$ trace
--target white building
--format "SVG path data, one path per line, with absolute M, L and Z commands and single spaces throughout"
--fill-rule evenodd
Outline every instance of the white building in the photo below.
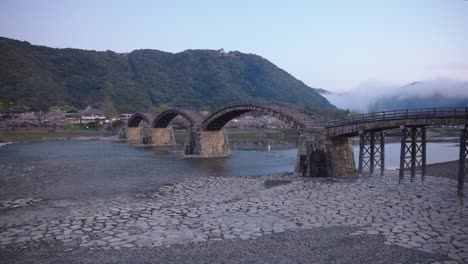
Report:
M 80 123 L 85 123 L 96 122 L 96 121 L 102 124 L 106 119 L 106 118 L 104 114 L 101 110 L 97 109 L 94 109 L 89 106 L 84 110 L 80 110 L 79 113 L 81 114 Z

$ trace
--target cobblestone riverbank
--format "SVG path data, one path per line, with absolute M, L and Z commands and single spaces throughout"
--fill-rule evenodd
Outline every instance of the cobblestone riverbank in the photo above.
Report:
M 468 206 L 462 197 L 456 197 L 455 190 L 456 184 L 453 180 L 428 176 L 424 182 L 398 184 L 396 171 L 388 171 L 385 176 L 354 178 L 312 179 L 294 177 L 290 174 L 280 174 L 267 177 L 203 178 L 158 187 L 156 191 L 108 200 L 84 201 L 50 201 L 37 197 L 25 198 L 0 202 L 0 253 L 34 247 L 46 243 L 69 247 L 103 250 L 110 250 L 151 248 L 179 244 L 227 240 L 251 240 L 277 233 L 327 227 L 354 227 L 348 236 L 383 236 L 382 246 L 391 245 L 439 255 L 451 259 L 445 263 L 468 263 Z

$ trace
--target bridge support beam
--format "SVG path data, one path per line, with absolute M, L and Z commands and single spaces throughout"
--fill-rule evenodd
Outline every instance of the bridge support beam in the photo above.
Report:
M 173 129 L 170 125 L 169 127 L 163 128 L 152 128 L 152 133 L 151 137 L 152 141 L 151 144 L 160 146 L 169 145 L 175 145 L 175 139 Z
M 368 168 L 371 176 L 375 174 L 374 173 L 376 168 L 380 168 L 380 174 L 383 175 L 385 168 L 385 136 L 384 131 L 360 131 L 359 157 L 358 174 L 362 176 L 365 169 Z
M 229 143 L 225 129 L 222 129 L 218 131 L 203 131 L 196 127 L 189 129 L 189 134 L 186 140 L 184 148 L 185 156 L 188 157 L 198 157 L 202 158 L 221 157 L 229 156 L 231 152 L 230 151 Z
M 313 131 L 307 131 L 300 135 L 294 175 L 306 177 L 319 177 L 342 176 L 353 174 L 356 172 L 351 138 L 331 138 L 327 137 L 323 128 L 321 129 L 318 128 Z
M 462 125 L 460 128 L 460 147 L 459 164 L 458 177 L 457 194 L 459 195 L 463 195 L 464 183 L 465 176 L 468 175 L 468 167 L 466 163 L 466 161 L 468 157 L 468 125 Z
M 404 178 L 405 173 L 405 169 L 409 169 L 411 172 L 411 176 L 410 181 L 415 182 L 416 172 L 417 168 L 421 169 L 421 176 L 423 181 L 425 179 L 426 169 L 426 126 L 401 126 L 400 128 L 402 133 L 401 138 L 400 168 L 399 175 L 399 183 L 402 183 Z

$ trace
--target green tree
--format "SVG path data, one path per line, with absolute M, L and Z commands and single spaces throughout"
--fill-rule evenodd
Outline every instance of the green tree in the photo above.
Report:
M 62 111 L 67 112 L 73 110 L 75 110 L 75 108 L 69 105 L 63 105 L 61 106 L 53 106 L 49 107 L 49 111 L 59 110 Z
M 1 112 L 4 108 L 4 104 L 1 100 L 0 102 L 0 110 Z
M 121 112 L 129 112 L 143 111 L 154 105 L 160 111 L 167 109 L 164 105 L 198 107 L 207 106 L 218 106 L 234 102 L 255 99 L 293 104 L 299 106 L 309 106 L 314 108 L 334 108 L 325 98 L 299 80 L 260 56 L 235 52 L 223 53 L 207 50 L 189 50 L 173 54 L 155 50 L 137 50 L 124 55 L 112 52 L 89 51 L 73 49 L 54 49 L 32 45 L 28 43 L 0 37 L 0 100 L 5 103 L 14 102 L 16 106 L 27 105 L 35 109 L 46 110 L 51 106 L 60 106 L 52 109 L 66 110 L 59 105 L 73 105 L 79 107 L 101 105 L 107 100 L 111 101 L 114 105 L 109 104 L 108 114 L 115 115 L 113 108 Z
M 171 108 L 169 105 L 165 104 L 160 104 L 160 105 L 154 108 L 154 112 L 159 113 L 160 113 L 167 110 Z
M 109 98 L 111 97 L 106 97 L 102 104 L 101 105 L 102 110 L 107 118 L 115 118 L 119 116 L 119 115 L 116 109 L 115 108 L 113 101 Z

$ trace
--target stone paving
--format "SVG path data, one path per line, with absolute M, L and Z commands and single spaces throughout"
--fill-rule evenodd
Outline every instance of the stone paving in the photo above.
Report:
M 8 221 L 0 217 L 0 250 L 12 247 L 31 247 L 41 242 L 62 243 L 67 246 L 78 246 L 92 248 L 128 248 L 166 246 L 172 244 L 212 241 L 227 239 L 254 239 L 268 234 L 290 230 L 310 229 L 316 227 L 345 226 L 361 227 L 353 235 L 369 234 L 385 236 L 385 245 L 393 245 L 446 255 L 453 261 L 445 263 L 468 263 L 468 205 L 463 205 L 463 199 L 455 195 L 456 183 L 452 180 L 428 176 L 424 182 L 398 184 L 398 177 L 395 171 L 388 171 L 386 176 L 379 177 L 319 179 L 297 178 L 288 173 L 264 177 L 203 178 L 171 185 L 160 186 L 153 192 L 108 201 L 77 202 L 65 206 L 60 214 L 29 220 Z M 40 198 L 31 198 L 18 201 L 0 201 L 0 214 L 9 215 L 33 208 L 57 207 L 59 202 L 44 201 Z

